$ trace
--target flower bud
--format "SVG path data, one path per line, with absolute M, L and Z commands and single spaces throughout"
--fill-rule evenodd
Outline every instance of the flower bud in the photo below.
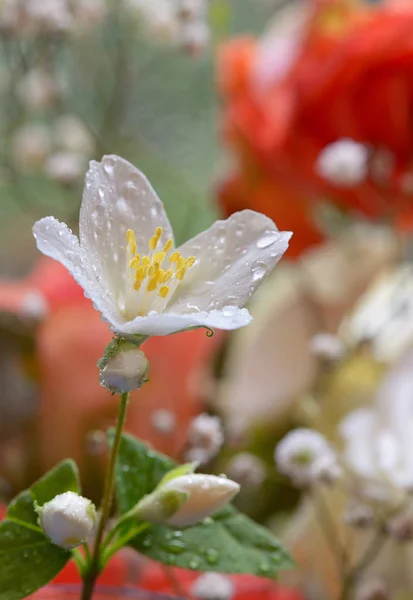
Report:
M 235 482 L 224 477 L 202 474 L 191 474 L 174 477 L 157 487 L 154 492 L 144 497 L 135 508 L 134 512 L 141 519 L 154 523 L 161 523 L 176 527 L 184 527 L 198 523 L 227 504 L 239 492 L 240 486 Z
M 140 387 L 148 381 L 149 363 L 145 355 L 139 348 L 132 344 L 126 343 L 121 345 L 118 353 L 108 359 L 105 365 L 100 372 L 100 381 L 101 385 L 113 393 L 123 393 L 130 392 Z
M 69 491 L 56 496 L 42 507 L 37 509 L 40 517 L 40 523 L 44 531 L 54 544 L 67 549 L 73 548 L 82 544 L 93 534 L 96 522 L 96 509 L 92 502 L 88 499 L 81 496 L 74 492 Z

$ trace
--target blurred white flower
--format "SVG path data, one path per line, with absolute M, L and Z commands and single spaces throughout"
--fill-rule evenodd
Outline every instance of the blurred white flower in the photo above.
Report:
M 181 24 L 179 32 L 179 42 L 183 49 L 192 54 L 197 54 L 204 51 L 209 44 L 211 35 L 209 27 L 207 23 L 201 19 L 187 22 L 185 21 Z
M 399 497 L 400 493 L 410 493 L 413 489 L 413 455 L 411 451 L 411 442 L 413 435 L 413 353 L 409 352 L 388 374 L 382 383 L 372 407 L 359 409 L 348 415 L 341 423 L 340 431 L 345 443 L 343 457 L 351 473 L 359 479 L 365 495 L 384 500 Z
M 178 38 L 179 24 L 177 17 L 175 4 L 174 0 L 124 0 L 127 9 L 133 13 L 141 19 L 148 34 L 153 40 L 168 43 L 176 43 Z
M 318 333 L 310 340 L 310 348 L 312 353 L 319 358 L 332 361 L 341 359 L 344 355 L 345 351 L 345 347 L 340 338 L 332 334 L 326 333 Z
M 21 300 L 19 308 L 19 313 L 23 318 L 38 322 L 42 321 L 48 314 L 50 308 L 47 300 L 41 292 L 33 289 L 34 290 L 26 292 Z
M 74 11 L 77 23 L 79 27 L 93 25 L 100 22 L 103 19 L 107 12 L 108 6 L 106 0 L 75 0 L 74 7 Z
M 327 463 L 333 469 L 337 462 L 336 455 L 326 438 L 319 433 L 310 429 L 300 428 L 291 431 L 277 444 L 274 455 L 277 468 L 279 472 L 289 477 L 296 485 L 303 486 L 312 484 L 319 475 L 318 468 L 322 465 L 325 470 Z
M 175 414 L 171 411 L 166 409 L 158 409 L 152 413 L 151 418 L 151 423 L 155 430 L 159 432 L 164 434 L 168 434 L 172 433 L 175 429 L 177 423 L 177 419 Z
M 193 327 L 233 329 L 247 325 L 252 320 L 248 310 L 242 307 L 272 270 L 287 248 L 291 234 L 278 231 L 273 222 L 263 215 L 249 210 L 236 213 L 226 221 L 218 221 L 210 228 L 175 250 L 172 229 L 161 202 L 145 176 L 126 160 L 116 156 L 105 156 L 100 164 L 92 160 L 87 174 L 80 216 L 80 240 L 62 223 L 49 216 L 37 222 L 33 229 L 39 250 L 62 263 L 71 273 L 116 333 L 142 335 L 165 335 Z
M 70 30 L 73 24 L 73 16 L 71 12 L 68 0 L 25 0 L 24 10 L 27 21 L 27 28 L 31 31 L 36 32 L 40 31 L 51 32 L 64 32 Z
M 413 343 L 413 270 L 411 266 L 406 264 L 384 274 L 375 280 L 373 284 L 358 302 L 354 310 L 343 322 L 340 333 L 345 343 L 351 347 L 366 341 L 370 344 L 374 356 L 379 360 L 392 362 L 400 357 Z
M 79 180 L 84 171 L 85 162 L 83 156 L 74 152 L 58 152 L 51 155 L 47 158 L 44 169 L 46 174 L 53 180 L 63 184 L 71 184 Z
M 191 473 L 173 478 L 162 484 L 153 492 L 142 499 L 134 509 L 135 513 L 139 518 L 150 522 L 167 524 L 173 527 L 185 527 L 202 521 L 228 504 L 239 491 L 240 487 L 237 483 L 225 477 L 219 477 L 212 475 Z
M 198 462 L 203 465 L 208 462 L 218 454 L 224 442 L 221 420 L 217 417 L 206 414 L 200 414 L 191 422 L 188 433 L 188 443 L 189 447 L 185 456 L 186 460 L 190 462 Z
M 89 157 L 94 151 L 94 141 L 89 131 L 85 125 L 80 119 L 73 115 L 67 114 L 59 117 L 54 120 L 53 131 L 54 143 L 61 151 L 82 154 Z
M 20 3 L 16 0 L 2 0 L 0 3 L 0 29 L 10 31 L 17 31 L 19 27 L 21 20 L 21 8 Z
M 235 587 L 229 577 L 218 573 L 211 572 L 207 573 L 204 573 L 197 578 L 193 584 L 191 590 L 191 596 L 200 600 L 232 600 L 235 594 Z
M 17 89 L 17 94 L 20 100 L 26 107 L 34 109 L 42 109 L 51 107 L 56 100 L 58 93 L 58 87 L 51 73 L 39 67 L 31 70 L 18 82 Z
M 363 182 L 367 176 L 368 170 L 369 148 L 365 145 L 354 141 L 350 139 L 343 138 L 326 146 L 320 153 L 315 166 L 317 174 L 331 183 L 339 187 L 353 187 Z
M 229 477 L 239 483 L 241 487 L 252 488 L 252 489 L 260 487 L 266 478 L 267 474 L 266 464 L 259 457 L 247 452 L 241 452 L 232 457 L 228 463 L 226 469 Z
M 12 154 L 14 163 L 17 168 L 23 171 L 30 171 L 42 168 L 51 149 L 51 139 L 49 130 L 45 125 L 33 123 L 28 123 L 15 130 L 11 143 L 12 145 Z

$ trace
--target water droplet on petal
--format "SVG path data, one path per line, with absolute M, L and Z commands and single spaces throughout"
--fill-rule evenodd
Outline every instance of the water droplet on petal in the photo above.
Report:
M 272 230 L 268 230 L 263 233 L 263 235 L 257 240 L 256 244 L 259 249 L 263 249 L 268 247 L 272 245 L 278 240 L 280 236 L 279 232 Z
M 266 263 L 262 261 L 258 260 L 256 260 L 251 266 L 251 271 L 252 277 L 254 281 L 258 281 L 264 278 L 266 275 L 268 271 L 268 267 Z
M 120 214 L 125 215 L 127 215 L 129 212 L 129 208 L 127 202 L 123 196 L 122 196 L 120 197 L 119 197 L 116 203 L 116 206 Z
M 103 169 L 107 175 L 111 176 L 113 174 L 114 170 L 114 164 L 112 160 L 106 160 L 103 166 Z
M 162 548 L 168 552 L 169 553 L 178 555 L 183 553 L 186 549 L 186 547 L 185 543 L 179 540 L 172 540 L 165 544 L 162 544 Z

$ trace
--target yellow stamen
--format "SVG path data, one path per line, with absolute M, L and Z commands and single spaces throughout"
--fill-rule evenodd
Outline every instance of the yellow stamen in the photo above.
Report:
M 176 278 L 178 281 L 182 281 L 185 276 L 186 272 L 186 268 L 182 268 L 178 270 L 176 274 Z
M 136 291 L 140 291 L 139 290 L 142 284 L 141 281 L 137 281 L 139 280 L 135 281 L 134 286 L 133 286 Z
M 162 286 L 159 291 L 158 295 L 162 298 L 166 298 L 166 297 L 169 293 L 169 287 L 167 286 Z
M 188 258 L 185 263 L 186 267 L 188 268 L 192 267 L 196 260 L 196 257 L 194 256 L 192 256 Z
M 152 261 L 160 264 L 162 263 L 166 256 L 166 254 L 164 251 L 160 251 L 155 253 L 154 253 L 152 257 Z
M 143 256 L 142 259 L 142 266 L 144 266 L 145 267 L 150 265 L 151 263 L 151 259 L 147 256 Z
M 164 272 L 163 279 L 163 283 L 165 283 L 170 280 L 173 276 L 173 269 L 170 268 Z
M 173 243 L 172 239 L 168 239 L 168 240 L 165 245 L 163 249 L 163 250 L 165 253 L 169 252 L 172 248 L 173 247 Z
M 130 229 L 128 229 L 126 233 L 126 238 L 130 253 L 135 256 L 137 247 L 134 231 Z
M 169 260 L 171 263 L 176 262 L 177 262 L 180 257 L 180 252 L 176 251 L 170 256 Z
M 153 251 L 156 249 L 159 239 L 156 235 L 155 235 L 151 237 L 148 244 L 151 251 Z
M 177 263 L 176 267 L 177 271 L 183 269 L 185 266 L 185 259 L 181 256 L 180 256 L 177 262 Z
M 133 269 L 135 269 L 139 268 L 140 264 L 140 254 L 138 254 L 132 258 L 129 263 L 129 267 Z
M 151 278 L 146 288 L 148 292 L 151 292 L 155 290 L 160 282 L 159 272 L 158 272 Z
M 155 231 L 155 235 L 158 239 L 158 241 L 161 236 L 163 231 L 162 227 L 157 227 Z

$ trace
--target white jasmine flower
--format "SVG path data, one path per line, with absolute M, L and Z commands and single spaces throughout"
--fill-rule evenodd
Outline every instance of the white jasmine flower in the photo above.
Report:
M 197 462 L 203 464 L 208 462 L 217 455 L 224 441 L 221 421 L 218 417 L 205 414 L 199 414 L 191 423 L 188 433 L 188 437 L 189 449 L 186 453 L 186 460 L 190 462 Z
M 49 156 L 46 161 L 44 169 L 46 174 L 53 180 L 63 184 L 71 184 L 79 180 L 83 170 L 85 162 L 83 156 L 74 152 L 58 152 Z
M 210 573 L 205 573 L 196 579 L 191 588 L 191 596 L 192 596 L 200 600 L 232 600 L 235 594 L 235 587 L 230 578 L 219 573 L 209 572 Z
M 319 433 L 313 430 L 303 428 L 299 428 L 288 433 L 277 445 L 275 451 L 275 460 L 278 470 L 282 473 L 290 477 L 297 485 L 304 486 L 313 483 L 314 479 L 318 476 L 318 465 L 324 465 L 327 460 L 332 468 L 336 461 L 335 453 L 325 437 Z
M 320 153 L 317 159 L 316 166 L 316 171 L 320 177 L 325 179 L 334 185 L 341 187 L 353 187 L 363 182 L 367 176 L 368 168 L 369 150 L 367 146 L 349 139 L 343 138 L 326 146 Z
M 71 273 L 115 332 L 126 335 L 167 335 L 187 328 L 198 327 L 233 329 L 247 325 L 252 320 L 248 310 L 242 307 L 274 267 L 287 248 L 291 234 L 278 231 L 273 222 L 263 215 L 249 210 L 236 213 L 225 221 L 218 221 L 209 229 L 175 249 L 172 230 L 162 204 L 145 176 L 128 162 L 117 156 L 106 156 L 100 163 L 92 161 L 87 175 L 80 214 L 80 241 L 68 228 L 53 217 L 47 217 L 37 222 L 33 229 L 39 250 L 62 263 Z
M 92 502 L 74 492 L 69 491 L 55 497 L 41 508 L 38 509 L 41 525 L 47 536 L 51 539 L 53 543 L 64 548 L 73 548 L 85 542 L 93 533 L 96 523 L 96 511 Z
M 235 482 L 225 477 L 219 477 L 212 475 L 190 473 L 186 475 L 176 477 L 159 486 L 154 492 L 144 497 L 134 509 L 137 516 L 141 519 L 154 523 L 163 523 L 175 527 L 185 527 L 202 521 L 207 517 L 221 509 L 239 492 L 240 486 Z

